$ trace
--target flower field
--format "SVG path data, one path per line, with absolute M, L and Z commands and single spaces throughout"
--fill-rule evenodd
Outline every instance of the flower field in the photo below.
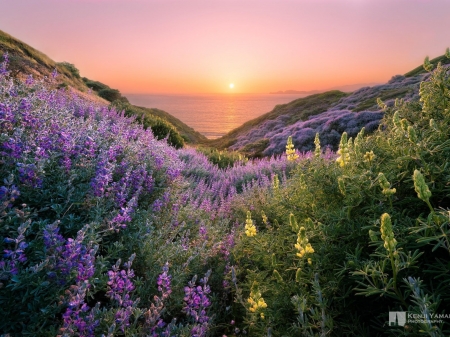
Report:
M 9 336 L 393 336 L 450 335 L 450 317 L 433 321 L 433 314 L 447 314 L 450 292 L 449 256 L 450 252 L 450 81 L 448 67 L 425 65 L 429 73 L 420 85 L 420 99 L 398 100 L 391 107 L 378 100 L 384 115 L 378 130 L 366 137 L 363 128 L 353 139 L 343 132 L 337 153 L 321 149 L 319 136 L 315 136 L 315 150 L 304 154 L 295 150 L 298 139 L 285 134 L 286 153 L 278 157 L 248 160 L 235 154 L 200 152 L 193 148 L 175 149 L 119 110 L 86 100 L 68 89 L 52 89 L 52 79 L 18 81 L 9 76 L 7 56 L 0 65 L 0 235 L 2 255 L 0 262 L 0 335 Z M 421 322 L 389 327 L 389 311 L 405 311 L 425 317 Z

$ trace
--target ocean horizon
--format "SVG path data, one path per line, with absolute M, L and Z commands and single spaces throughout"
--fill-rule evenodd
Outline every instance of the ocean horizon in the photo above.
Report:
M 139 106 L 163 110 L 172 115 L 205 136 L 210 139 L 217 139 L 248 121 L 258 117 L 272 110 L 276 105 L 288 103 L 296 99 L 308 96 L 308 94 L 126 94 L 126 96 L 132 104 Z

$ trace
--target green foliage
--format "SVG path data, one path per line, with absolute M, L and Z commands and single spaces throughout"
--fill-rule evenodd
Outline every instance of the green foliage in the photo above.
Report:
M 98 95 L 103 98 L 110 102 L 113 102 L 117 100 L 121 100 L 122 98 L 122 96 L 119 90 L 115 89 L 107 88 L 106 89 L 102 89 L 98 91 Z
M 237 162 L 241 162 L 245 163 L 248 159 L 240 153 L 236 151 L 221 151 L 214 148 L 198 147 L 197 150 L 202 153 L 207 157 L 209 161 L 218 166 L 219 168 L 224 169 L 231 167 Z
M 438 63 L 427 81 L 421 84 L 420 102 L 396 101 L 395 106 L 389 107 L 379 100 L 386 111 L 382 126 L 376 133 L 365 137 L 362 131 L 354 140 L 343 135 L 337 161 L 328 161 L 317 155 L 298 161 L 297 171 L 284 184 L 261 191 L 251 191 L 234 206 L 241 221 L 245 220 L 247 210 L 251 209 L 253 222 L 257 229 L 257 235 L 247 236 L 242 228 L 241 238 L 234 251 L 236 307 L 246 312 L 239 322 L 252 335 L 267 335 L 268 331 L 274 336 L 350 336 L 413 336 L 420 335 L 441 336 L 450 334 L 450 320 L 434 321 L 430 314 L 448 314 L 445 309 L 450 300 L 450 277 L 448 273 L 448 262 L 450 251 L 450 190 L 449 185 L 450 159 L 450 77 L 447 69 Z M 403 327 L 388 327 L 388 311 L 405 311 L 426 317 L 422 322 L 407 324 Z M 264 318 L 254 316 L 245 300 L 250 297 L 255 282 L 265 302 Z
M 89 80 L 88 78 L 83 77 L 82 79 L 86 86 L 95 91 L 98 92 L 103 89 L 110 89 L 110 87 L 98 81 Z
M 59 69 L 63 71 L 63 72 L 67 72 L 71 75 L 76 78 L 80 78 L 80 74 L 78 69 L 74 66 L 76 65 L 66 62 L 59 62 L 55 64 L 59 67 Z
M 242 148 L 241 152 L 246 154 L 248 156 L 254 158 L 259 158 L 263 157 L 263 152 L 269 145 L 269 139 L 265 138 L 263 138 L 257 141 L 246 145 Z M 233 144 L 227 144 L 225 147 L 231 146 Z
M 167 122 L 161 119 L 160 119 L 151 126 L 151 130 L 157 139 L 163 139 L 167 137 L 168 143 L 176 148 L 182 148 L 184 144 L 184 140 L 176 130 Z M 147 123 L 144 118 L 144 128 Z
M 183 147 L 185 142 L 183 138 L 175 127 L 170 123 L 163 118 L 150 114 L 146 109 L 137 107 L 128 103 L 128 101 L 116 100 L 110 105 L 119 111 L 123 111 L 126 117 L 136 117 L 136 121 L 142 125 L 146 129 L 150 128 L 152 132 L 157 139 L 163 139 L 167 138 L 168 144 L 178 149 Z

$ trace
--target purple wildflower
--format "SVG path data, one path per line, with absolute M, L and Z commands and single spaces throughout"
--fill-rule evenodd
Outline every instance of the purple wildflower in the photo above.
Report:
M 25 233 L 31 221 L 27 221 L 19 226 L 17 230 L 19 235 L 14 239 L 10 238 L 5 238 L 4 241 L 7 244 L 14 244 L 14 247 L 11 249 L 5 249 L 3 256 L 8 261 L 1 261 L 3 262 L 1 266 L 3 270 L 2 274 L 6 273 L 7 274 L 9 273 L 13 275 L 17 275 L 19 271 L 18 266 L 26 262 L 27 258 L 25 254 L 25 249 L 29 246 L 25 241 Z
M 133 253 L 128 262 L 123 265 L 128 269 L 126 270 L 121 270 L 119 269 L 121 261 L 120 258 L 108 273 L 109 281 L 107 282 L 108 286 L 107 296 L 118 304 L 119 308 L 116 314 L 116 321 L 120 326 L 121 330 L 124 331 L 125 327 L 129 326 L 129 322 L 132 312 L 132 307 L 134 303 L 129 294 L 135 289 L 132 279 L 134 276 L 134 271 L 130 268 L 135 257 Z
M 158 277 L 157 281 L 158 289 L 161 293 L 161 297 L 154 295 L 154 303 L 152 303 L 149 309 L 145 314 L 145 326 L 149 329 L 150 337 L 171 336 L 160 330 L 166 327 L 166 323 L 161 318 L 161 314 L 164 307 L 164 301 L 169 297 L 172 292 L 171 287 L 171 276 L 168 274 L 169 270 L 169 265 L 166 261 L 166 264 L 162 268 L 163 272 Z M 158 334 L 158 331 L 161 331 L 161 334 Z M 169 329 L 169 327 L 165 330 Z
M 69 293 L 69 297 L 67 300 L 68 306 L 64 314 L 62 315 L 63 319 L 63 326 L 61 329 L 63 336 L 71 336 L 76 335 L 90 337 L 95 337 L 95 329 L 99 324 L 99 320 L 95 320 L 95 312 L 100 308 L 98 303 L 95 308 L 91 309 L 85 302 L 85 299 L 87 290 L 90 286 L 87 280 L 70 287 Z
M 207 286 L 208 279 L 211 273 L 211 269 L 206 273 L 205 277 L 200 280 L 200 285 L 196 285 L 197 276 L 194 276 L 192 280 L 188 284 L 188 286 L 184 288 L 185 294 L 184 300 L 185 304 L 183 310 L 187 315 L 187 316 L 192 318 L 194 322 L 194 326 L 191 330 L 191 335 L 198 337 L 205 337 L 208 331 L 208 324 L 209 318 L 206 313 L 206 309 L 210 306 L 211 303 L 207 295 L 211 292 L 208 284 Z
M 7 69 L 9 61 L 8 54 L 7 52 L 3 54 L 3 60 L 1 64 L 0 65 L 0 75 L 7 75 L 8 73 Z
M 72 278 L 74 274 L 77 282 L 86 281 L 94 275 L 95 269 L 95 256 L 98 246 L 91 247 L 90 243 L 87 247 L 83 243 L 85 234 L 85 230 L 80 230 L 75 239 L 69 238 L 66 241 L 59 233 L 58 220 L 54 223 L 46 226 L 43 237 L 44 239 L 44 244 L 47 250 L 47 255 L 49 258 L 51 268 L 56 270 L 61 279 L 59 281 L 64 284 Z M 53 273 L 48 276 L 54 277 L 57 276 Z

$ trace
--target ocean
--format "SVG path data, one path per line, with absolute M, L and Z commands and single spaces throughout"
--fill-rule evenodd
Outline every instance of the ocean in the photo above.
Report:
M 188 95 L 134 94 L 126 94 L 126 96 L 132 104 L 150 108 L 157 108 L 167 112 L 210 139 L 218 138 L 222 136 L 246 122 L 259 116 L 271 111 L 276 105 L 288 103 L 298 98 L 304 97 L 307 95 L 293 94 L 208 94 Z

